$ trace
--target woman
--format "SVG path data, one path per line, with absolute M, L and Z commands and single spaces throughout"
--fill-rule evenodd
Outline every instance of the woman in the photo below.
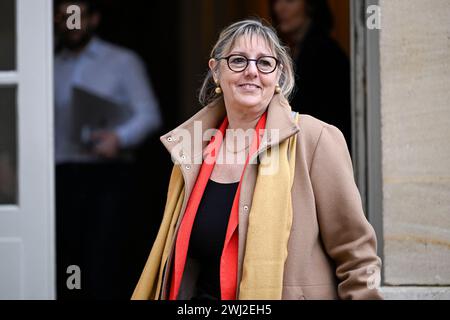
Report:
M 210 68 L 200 93 L 201 101 L 207 105 L 190 119 L 160 138 L 176 162 L 171 176 L 163 221 L 146 265 L 133 295 L 133 299 L 361 299 L 381 298 L 376 286 L 382 261 L 376 256 L 376 237 L 362 210 L 360 197 L 353 176 L 352 165 L 343 135 L 338 129 L 312 117 L 293 113 L 287 100 L 294 86 L 292 63 L 272 28 L 254 20 L 244 20 L 231 25 L 222 32 L 211 53 Z
M 351 114 L 350 63 L 346 54 L 331 36 L 333 25 L 333 17 L 327 0 L 271 0 L 272 17 L 279 33 L 289 45 L 294 61 L 296 77 L 296 91 L 290 101 L 293 110 L 311 115 L 337 127 L 343 133 L 349 147 L 351 146 Z

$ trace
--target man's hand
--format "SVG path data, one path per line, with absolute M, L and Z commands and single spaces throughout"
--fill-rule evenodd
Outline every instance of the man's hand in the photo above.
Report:
M 114 158 L 118 155 L 119 149 L 119 139 L 116 133 L 112 131 L 97 131 L 91 134 L 92 139 L 94 143 L 94 147 L 93 150 L 94 154 L 98 155 L 102 157 L 110 159 Z

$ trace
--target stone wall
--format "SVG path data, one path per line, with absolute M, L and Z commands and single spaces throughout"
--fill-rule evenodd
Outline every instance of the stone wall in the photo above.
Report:
M 383 197 L 384 267 L 384 285 L 450 286 L 450 0 L 380 0 L 382 27 L 380 35 L 381 98 Z M 389 295 L 397 297 L 391 290 L 385 289 Z M 421 288 L 417 297 L 421 296 Z

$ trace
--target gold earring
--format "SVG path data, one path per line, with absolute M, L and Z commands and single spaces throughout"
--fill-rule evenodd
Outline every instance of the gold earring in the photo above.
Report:
M 215 93 L 217 94 L 221 94 L 222 92 L 222 90 L 220 86 L 218 81 L 216 79 L 215 83 L 216 83 Z
M 275 87 L 275 93 L 278 94 L 281 92 L 281 89 L 279 85 L 277 84 Z

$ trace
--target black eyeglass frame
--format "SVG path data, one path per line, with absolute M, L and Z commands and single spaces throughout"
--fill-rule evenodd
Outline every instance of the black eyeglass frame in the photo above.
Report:
M 227 65 L 230 70 L 238 73 L 242 72 L 246 70 L 250 62 L 251 61 L 255 61 L 256 69 L 257 67 L 258 71 L 264 74 L 269 74 L 274 72 L 280 64 L 280 61 L 276 58 L 272 56 L 261 56 L 256 59 L 251 59 L 241 54 L 232 54 L 228 56 L 216 58 L 216 60 L 225 60 L 227 61 Z M 259 67 L 258 66 L 258 61 L 263 58 L 271 58 L 275 60 L 276 62 L 274 67 L 272 71 L 268 72 L 261 71 Z M 236 57 L 236 56 L 245 58 L 246 60 L 246 64 L 244 68 L 242 70 L 238 71 L 234 70 L 230 67 L 229 60 L 232 57 Z

